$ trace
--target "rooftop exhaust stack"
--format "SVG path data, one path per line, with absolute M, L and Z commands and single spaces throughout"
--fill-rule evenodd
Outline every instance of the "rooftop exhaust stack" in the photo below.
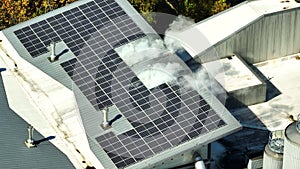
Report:
M 36 145 L 34 143 L 33 134 L 33 130 L 34 130 L 33 126 L 30 125 L 28 128 L 28 138 L 25 142 L 26 146 L 29 148 L 36 147 Z
M 201 156 L 200 156 L 198 152 L 195 152 L 193 156 L 194 156 L 195 164 L 195 169 L 206 169 L 204 162 Z
M 51 62 L 54 62 L 56 60 L 55 47 L 55 42 L 52 41 L 50 44 L 50 51 L 51 55 L 50 53 L 50 58 L 49 58 Z
M 297 121 L 290 124 L 285 130 L 284 152 L 283 161 L 283 169 L 294 169 L 299 168 L 300 164 L 300 159 L 299 161 L 300 153 L 300 115 L 298 115 L 298 117 Z
M 102 126 L 104 129 L 108 129 L 106 128 L 110 127 L 108 119 L 108 108 L 106 107 L 102 110 L 103 114 L 103 121 Z
M 102 122 L 101 127 L 105 130 L 111 128 L 113 123 L 117 120 L 121 118 L 122 116 L 121 114 L 117 114 L 113 119 L 109 120 L 108 119 L 108 113 L 109 109 L 110 108 L 106 107 L 102 110 L 103 114 L 103 124 Z
M 266 144 L 265 149 L 263 157 L 263 169 L 282 169 L 283 161 L 284 142 L 284 130 L 278 130 L 270 133 L 269 137 L 269 141 L 267 145 Z

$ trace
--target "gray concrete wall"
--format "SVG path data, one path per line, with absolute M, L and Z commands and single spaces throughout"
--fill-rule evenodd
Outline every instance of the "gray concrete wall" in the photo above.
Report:
M 231 104 L 232 107 L 238 107 L 242 105 L 247 105 L 247 106 L 255 104 L 264 102 L 266 99 L 266 84 L 264 83 L 256 85 L 245 88 L 244 88 L 229 92 L 228 95 L 229 98 L 228 98 L 227 102 L 230 102 L 227 104 Z M 230 99 L 234 99 L 238 101 L 230 101 Z
M 294 54 L 300 52 L 300 8 L 293 8 L 295 9 L 290 9 L 265 15 L 259 18 L 253 22 L 246 25 L 243 29 L 239 30 L 222 41 L 214 45 L 214 47 L 209 49 L 205 52 L 199 55 L 199 57 L 195 59 L 202 62 L 208 61 L 217 57 L 211 56 L 214 50 L 217 52 L 218 56 L 222 57 L 230 55 L 234 53 L 238 54 L 243 57 L 243 59 L 252 64 L 268 60 L 282 57 L 287 55 Z

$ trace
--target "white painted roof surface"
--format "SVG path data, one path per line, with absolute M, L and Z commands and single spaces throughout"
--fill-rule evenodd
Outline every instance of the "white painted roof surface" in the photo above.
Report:
M 55 136 L 57 137 L 50 142 L 53 144 L 63 153 L 67 156 L 76 168 L 84 168 L 91 163 L 99 168 L 103 168 L 91 151 L 84 131 L 78 110 L 77 110 L 75 97 L 72 91 L 50 77 L 40 70 L 23 59 L 18 54 L 5 37 L 0 31 L 0 39 L 3 40 L 0 52 L 0 66 L 7 69 L 6 71 L 1 73 L 9 105 L 10 108 L 38 131 L 45 137 L 50 136 Z M 14 64 L 14 63 L 17 63 L 17 72 Z M 75 150 L 77 149 L 81 152 L 79 153 Z M 9 54 L 5 52 L 10 50 Z M 86 161 L 86 163 L 82 163 L 82 161 Z M 53 159 L 49 158 L 50 162 Z M 26 148 L 25 143 L 24 146 Z
M 43 142 L 36 148 L 29 149 L 25 146 L 24 142 L 28 137 L 27 127 L 30 126 L 26 122 L 13 111 L 9 107 L 8 102 L 6 96 L 6 92 L 4 88 L 2 75 L 0 75 L 0 135 L 1 133 L 0 141 L 0 160 L 1 168 L 8 168 L 37 169 L 41 168 L 50 169 L 55 169 L 59 168 L 70 169 L 74 168 L 73 164 L 69 160 L 67 157 L 52 144 L 49 142 Z M 41 134 L 36 131 L 34 131 L 33 137 L 36 141 L 44 138 Z M 3 64 L 1 62 L 0 67 L 3 68 Z
M 228 10 L 222 12 L 216 15 L 198 23 L 188 28 L 184 31 L 171 34 L 170 35 L 177 39 L 189 53 L 193 57 L 199 54 L 221 41 L 225 39 L 254 21 L 258 19 L 264 15 L 270 13 L 284 10 L 284 8 L 292 8 L 300 5 L 294 1 L 281 3 L 281 0 L 258 0 L 256 1 L 247 1 Z
M 215 76 L 217 81 L 221 84 L 224 89 L 228 92 L 234 91 L 240 89 L 246 88 L 252 86 L 258 85 L 263 83 L 248 69 L 248 68 L 237 56 L 233 56 L 232 59 L 225 58 L 215 61 L 205 63 L 201 64 L 207 69 L 212 68 L 216 63 L 221 64 L 221 68 L 222 68 L 221 72 L 224 71 L 221 76 Z
M 289 115 L 293 115 L 295 119 L 300 112 L 300 85 L 299 81 L 300 77 L 300 60 L 296 60 L 295 57 L 289 57 L 273 60 L 258 64 L 256 66 L 271 83 L 278 89 L 279 95 L 273 98 L 268 101 L 263 103 L 250 106 L 247 108 L 240 109 L 233 112 L 234 115 L 239 119 L 242 124 L 249 126 L 255 126 L 269 129 L 270 131 L 281 130 L 285 128 L 292 122 L 289 118 Z

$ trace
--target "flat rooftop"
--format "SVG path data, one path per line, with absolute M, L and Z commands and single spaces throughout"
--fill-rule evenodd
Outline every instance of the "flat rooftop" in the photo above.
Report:
M 277 130 L 281 130 L 288 126 L 292 121 L 288 116 L 293 115 L 295 119 L 300 112 L 300 85 L 299 81 L 300 77 L 300 60 L 296 58 L 299 55 L 294 55 L 285 57 L 256 64 L 252 67 L 257 70 L 261 77 L 267 84 L 267 101 L 263 103 L 258 104 L 234 110 L 231 111 L 236 118 L 245 126 L 255 128 L 267 129 L 271 131 Z
M 216 76 L 216 79 L 222 86 L 227 92 L 235 91 L 236 90 L 246 88 L 248 87 L 257 85 L 262 83 L 255 75 L 243 62 L 240 58 L 234 55 L 234 56 L 229 57 L 214 61 L 201 64 L 207 69 L 211 68 L 212 67 L 217 64 L 221 64 L 224 72 L 221 76 Z

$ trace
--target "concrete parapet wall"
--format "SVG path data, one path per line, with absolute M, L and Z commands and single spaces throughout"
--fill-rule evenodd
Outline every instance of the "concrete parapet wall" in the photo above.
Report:
M 234 98 L 242 104 L 247 105 L 247 106 L 255 104 L 264 102 L 266 99 L 266 88 L 267 88 L 265 83 L 264 83 L 256 85 L 245 88 L 244 88 L 229 92 L 229 97 L 228 99 Z

